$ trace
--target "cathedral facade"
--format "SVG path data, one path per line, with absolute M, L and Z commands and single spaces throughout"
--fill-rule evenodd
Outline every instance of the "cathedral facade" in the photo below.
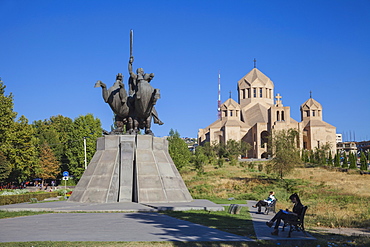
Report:
M 221 118 L 217 120 L 204 129 L 199 129 L 198 134 L 198 142 L 201 146 L 206 142 L 215 143 L 225 143 L 229 140 L 243 141 L 250 144 L 251 148 L 245 156 L 249 158 L 268 158 L 268 136 L 275 130 L 280 130 L 293 128 L 299 131 L 300 149 L 312 150 L 328 143 L 330 144 L 333 153 L 336 149 L 336 128 L 322 120 L 323 110 L 322 105 L 311 97 L 300 106 L 301 116 L 301 121 L 299 122 L 290 117 L 290 107 L 282 105 L 282 96 L 278 93 L 274 98 L 274 83 L 258 69 L 254 68 L 249 73 L 239 80 L 237 85 L 238 95 L 238 102 L 230 98 L 221 105 Z

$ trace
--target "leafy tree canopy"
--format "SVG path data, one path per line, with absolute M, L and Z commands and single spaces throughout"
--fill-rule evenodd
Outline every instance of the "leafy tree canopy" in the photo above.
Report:
M 271 145 L 270 145 L 272 153 L 273 158 L 271 162 L 272 170 L 282 179 L 284 176 L 292 171 L 296 165 L 301 164 L 300 154 L 297 143 L 299 142 L 299 132 L 295 129 L 284 130 L 274 131 L 272 136 L 270 138 Z
M 177 130 L 170 129 L 169 136 L 167 139 L 169 144 L 169 153 L 174 163 L 179 170 L 185 166 L 189 164 L 191 158 L 191 154 L 185 141 L 180 138 L 180 135 Z

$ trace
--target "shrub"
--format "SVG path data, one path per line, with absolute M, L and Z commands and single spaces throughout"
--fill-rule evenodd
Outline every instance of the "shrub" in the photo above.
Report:
M 58 196 L 58 192 L 44 192 L 40 193 L 28 193 L 16 195 L 6 195 L 0 196 L 0 205 L 4 205 L 15 204 L 19 203 L 30 202 L 31 198 L 35 198 L 39 201 L 41 201 L 47 198 L 54 197 Z
M 261 172 L 263 171 L 263 164 L 259 163 L 261 164 L 258 164 L 258 171 Z
M 230 165 L 232 166 L 236 166 L 238 162 L 237 160 L 232 158 L 230 161 Z
M 217 161 L 217 164 L 219 168 L 222 168 L 224 165 L 224 159 L 223 158 L 219 158 Z

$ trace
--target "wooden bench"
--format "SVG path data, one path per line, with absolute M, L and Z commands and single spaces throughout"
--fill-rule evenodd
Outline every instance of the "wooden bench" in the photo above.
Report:
M 284 229 L 286 226 L 290 226 L 290 228 L 288 236 L 290 239 L 291 235 L 291 232 L 295 231 L 299 232 L 299 231 L 303 232 L 306 237 L 307 235 L 305 231 L 304 224 L 304 219 L 306 211 L 308 207 L 306 206 L 304 206 L 301 214 L 297 219 L 293 220 L 284 220 L 284 223 L 282 231 L 284 231 Z
M 271 202 L 271 203 L 266 205 L 265 208 L 265 214 L 269 214 L 270 211 L 274 212 L 275 213 L 276 213 L 276 209 L 275 208 L 277 200 L 278 199 L 276 199 Z
M 242 208 L 243 207 L 237 204 L 231 204 L 228 211 L 229 214 L 240 214 L 240 212 Z

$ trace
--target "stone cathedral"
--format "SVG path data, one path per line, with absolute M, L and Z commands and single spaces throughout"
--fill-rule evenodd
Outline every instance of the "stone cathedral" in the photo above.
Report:
M 290 107 L 282 104 L 282 96 L 278 93 L 274 98 L 274 83 L 264 74 L 255 67 L 251 71 L 238 81 L 237 85 L 238 95 L 238 103 L 230 98 L 221 105 L 221 118 L 217 120 L 204 129 L 199 129 L 198 134 L 198 139 L 200 146 L 207 142 L 218 142 L 225 143 L 231 139 L 238 141 L 241 140 L 251 145 L 251 148 L 246 155 L 249 158 L 268 158 L 267 152 L 268 138 L 269 134 L 274 130 L 279 130 L 293 128 L 299 130 L 300 136 L 300 148 L 311 150 L 330 142 L 332 152 L 334 153 L 336 148 L 336 127 L 333 126 L 323 121 L 323 109 L 320 103 L 315 100 L 311 97 L 300 106 L 301 116 L 301 121 L 299 122 L 290 117 Z

